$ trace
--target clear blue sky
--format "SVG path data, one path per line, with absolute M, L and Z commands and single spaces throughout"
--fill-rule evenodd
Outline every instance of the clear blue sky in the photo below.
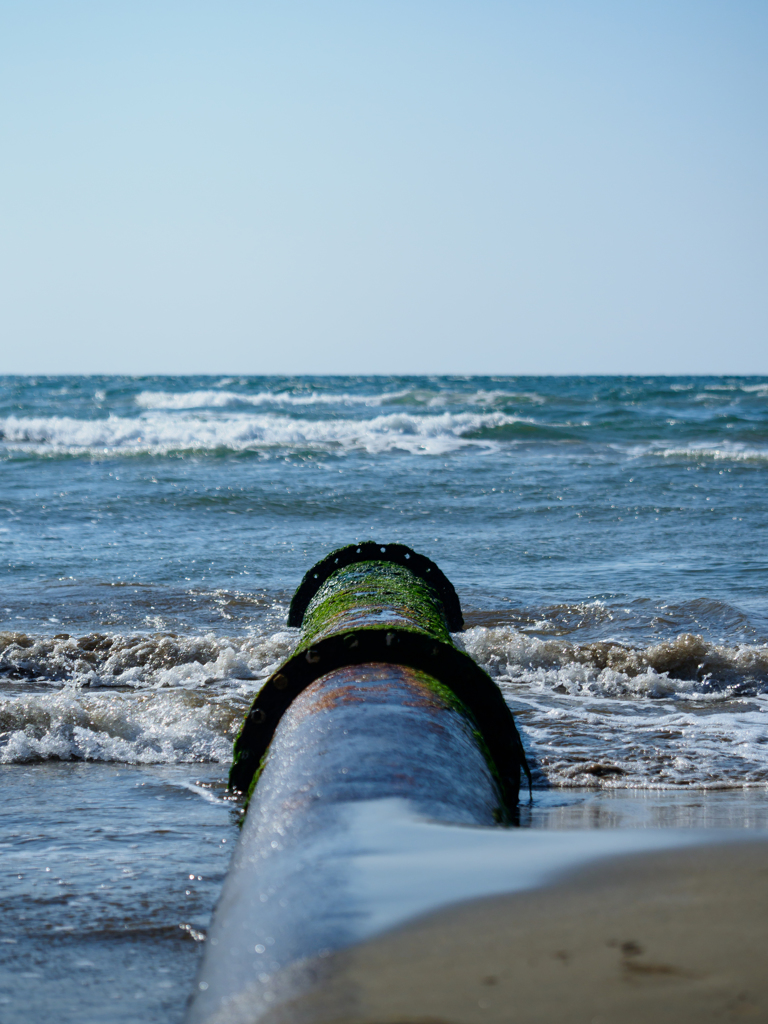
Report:
M 758 0 L 132 0 L 3 0 L 0 4 L 0 372 L 141 372 L 768 373 L 768 145 L 768 3 Z

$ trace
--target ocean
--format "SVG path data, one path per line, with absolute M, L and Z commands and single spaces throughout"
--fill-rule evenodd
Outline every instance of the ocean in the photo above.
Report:
M 407 544 L 434 559 L 458 590 L 468 628 L 455 639 L 495 677 L 517 720 L 535 778 L 534 802 L 521 812 L 521 826 L 547 828 L 679 826 L 754 828 L 768 827 L 768 377 L 212 377 L 0 377 L 0 543 L 4 580 L 0 600 L 0 852 L 4 867 L 0 884 L 0 1019 L 9 1024 L 57 1018 L 81 1024 L 180 1022 L 207 927 L 238 832 L 239 809 L 225 791 L 233 737 L 260 683 L 290 651 L 298 633 L 284 625 L 290 598 L 306 569 L 335 547 L 366 539 Z

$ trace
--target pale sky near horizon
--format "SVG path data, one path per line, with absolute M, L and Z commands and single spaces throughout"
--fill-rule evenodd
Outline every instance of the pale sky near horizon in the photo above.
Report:
M 0 373 L 768 373 L 768 132 L 768 4 L 754 0 L 276 0 L 0 0 Z

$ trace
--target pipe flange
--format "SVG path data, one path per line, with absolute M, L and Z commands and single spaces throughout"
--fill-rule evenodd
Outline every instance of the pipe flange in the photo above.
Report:
M 495 768 L 503 803 L 511 813 L 517 803 L 521 769 L 530 782 L 530 771 L 514 719 L 497 685 L 469 656 L 452 645 L 409 630 L 369 628 L 330 636 L 296 652 L 265 683 L 255 698 L 236 741 L 229 781 L 231 789 L 247 794 L 282 717 L 294 699 L 317 679 L 340 668 L 369 663 L 397 664 L 426 672 L 451 690 L 472 715 Z
M 360 562 L 375 561 L 390 562 L 403 566 L 432 586 L 437 593 L 443 605 L 449 630 L 454 633 L 463 629 L 464 622 L 459 599 L 452 584 L 434 562 L 403 544 L 382 544 L 369 541 L 343 547 L 332 552 L 308 571 L 303 578 L 291 602 L 287 621 L 289 626 L 300 627 L 307 608 L 313 597 L 330 576 L 339 569 Z

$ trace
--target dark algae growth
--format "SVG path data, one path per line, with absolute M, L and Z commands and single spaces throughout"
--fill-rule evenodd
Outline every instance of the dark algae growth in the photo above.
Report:
M 298 650 L 267 680 L 254 701 L 235 742 L 230 786 L 250 796 L 263 768 L 271 739 L 283 714 L 301 692 L 331 671 L 355 665 L 384 664 L 406 666 L 416 672 L 420 681 L 442 705 L 451 707 L 466 718 L 499 790 L 499 819 L 510 820 L 517 804 L 521 771 L 529 772 L 513 717 L 495 683 L 472 659 L 453 644 L 449 630 L 449 614 L 453 625 L 462 620 L 454 589 L 433 563 L 402 545 L 379 545 L 369 543 L 338 549 L 307 573 L 292 603 L 289 620 L 302 627 Z

